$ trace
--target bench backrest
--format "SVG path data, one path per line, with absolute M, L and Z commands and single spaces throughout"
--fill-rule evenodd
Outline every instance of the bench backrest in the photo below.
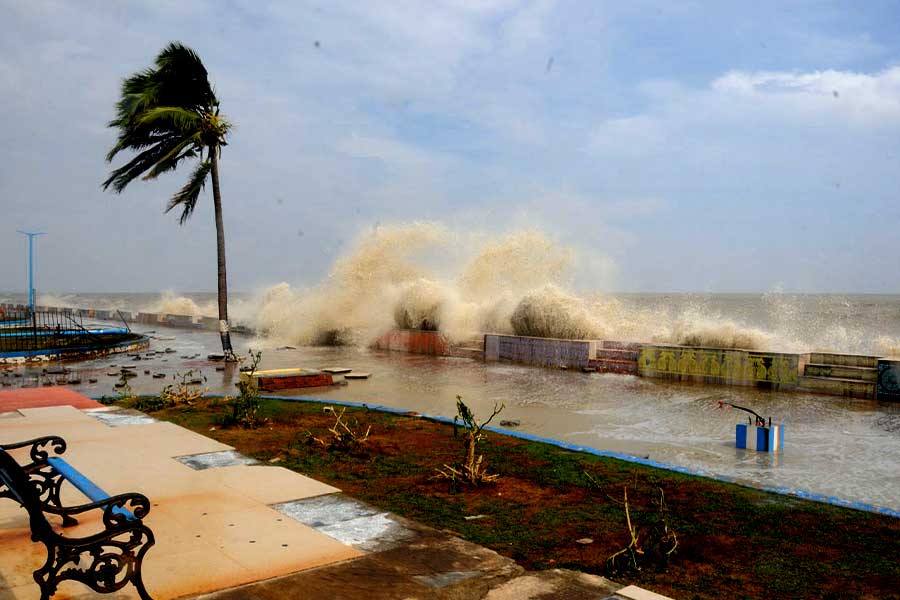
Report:
M 17 501 L 27 510 L 29 514 L 32 539 L 36 540 L 51 537 L 55 535 L 46 517 L 40 507 L 41 503 L 38 491 L 25 471 L 11 455 L 4 450 L 0 448 L 0 483 L 4 484 Z

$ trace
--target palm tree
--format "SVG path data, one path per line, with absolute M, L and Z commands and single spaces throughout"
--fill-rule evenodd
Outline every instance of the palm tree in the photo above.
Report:
M 108 125 L 118 130 L 118 140 L 106 157 L 108 163 L 123 149 L 138 153 L 129 162 L 114 170 L 103 184 L 104 191 L 111 186 L 119 194 L 138 176 L 147 181 L 174 169 L 185 159 L 199 159 L 188 181 L 169 201 L 166 213 L 178 207 L 181 211 L 179 223 L 183 225 L 191 216 L 207 179 L 211 176 L 217 239 L 218 278 L 218 306 L 221 342 L 226 360 L 236 360 L 230 341 L 227 310 L 227 286 L 223 222 L 218 170 L 218 159 L 231 125 L 219 112 L 219 103 L 200 58 L 194 51 L 178 42 L 172 42 L 156 57 L 155 66 L 134 74 L 124 80 L 116 110 L 116 117 Z

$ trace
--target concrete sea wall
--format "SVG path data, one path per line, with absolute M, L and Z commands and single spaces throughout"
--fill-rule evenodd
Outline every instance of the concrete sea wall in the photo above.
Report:
M 766 352 L 732 349 L 723 349 L 661 345 L 642 345 L 638 360 L 638 371 L 641 376 L 700 383 L 749 386 L 785 390 L 796 389 L 803 369 L 808 359 L 808 355 Z
M 481 341 L 471 341 L 457 348 L 441 332 L 413 330 L 392 330 L 381 335 L 372 345 L 377 349 L 440 356 L 452 356 L 491 361 L 505 361 L 552 368 L 578 368 L 588 371 L 606 372 L 705 384 L 750 386 L 764 389 L 807 392 L 837 396 L 900 402 L 900 359 L 824 352 L 786 353 L 612 341 L 551 339 L 487 333 Z M 90 318 L 213 331 L 218 331 L 219 321 L 216 317 L 149 313 L 112 310 L 35 307 L 39 310 L 61 312 Z M 0 309 L 24 310 L 22 305 L 0 304 Z M 236 324 L 231 331 L 252 334 L 252 330 Z
M 179 328 L 219 331 L 219 321 L 217 317 L 155 313 L 100 309 L 72 308 L 63 308 L 35 306 L 35 310 L 41 312 L 54 312 L 96 319 L 155 326 L 160 325 Z M 0 303 L 0 309 L 14 311 L 21 311 L 28 310 L 26 306 L 16 304 Z M 238 333 L 252 334 L 253 330 L 244 325 L 232 323 L 230 331 Z
M 513 362 L 549 367 L 588 368 L 596 353 L 598 342 L 591 340 L 570 340 L 491 334 L 486 334 L 484 340 L 484 360 L 489 361 L 507 360 Z
M 488 361 L 506 361 L 545 367 L 581 368 L 586 371 L 627 374 L 673 381 L 720 385 L 738 385 L 773 390 L 806 392 L 827 395 L 900 402 L 900 359 L 882 359 L 871 356 L 822 352 L 804 353 L 785 353 L 738 349 L 728 349 L 612 341 L 547 339 L 494 334 L 484 336 L 484 359 Z

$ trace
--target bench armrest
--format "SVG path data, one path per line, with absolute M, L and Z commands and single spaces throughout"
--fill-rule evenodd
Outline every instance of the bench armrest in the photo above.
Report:
M 103 523 L 108 528 L 117 528 L 132 522 L 141 520 L 149 513 L 151 504 L 147 497 L 139 493 L 123 493 L 90 503 L 71 507 L 59 507 L 47 505 L 41 505 L 41 511 L 65 517 L 81 514 L 93 510 L 103 510 Z
M 56 436 L 44 436 L 26 441 L 7 444 L 0 444 L 0 449 L 8 451 L 23 448 L 30 446 L 30 457 L 33 463 L 45 463 L 51 452 L 57 455 L 63 454 L 67 446 L 65 441 L 62 437 Z

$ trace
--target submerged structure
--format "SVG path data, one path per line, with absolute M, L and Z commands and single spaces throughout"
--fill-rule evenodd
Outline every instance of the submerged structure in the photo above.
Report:
M 125 327 L 85 327 L 80 312 L 67 309 L 42 308 L 33 310 L 29 307 L 14 307 L 5 305 L 0 313 L 0 363 L 21 363 L 39 361 L 89 359 L 108 354 L 141 350 L 149 348 L 149 338 L 132 332 L 125 322 Z

